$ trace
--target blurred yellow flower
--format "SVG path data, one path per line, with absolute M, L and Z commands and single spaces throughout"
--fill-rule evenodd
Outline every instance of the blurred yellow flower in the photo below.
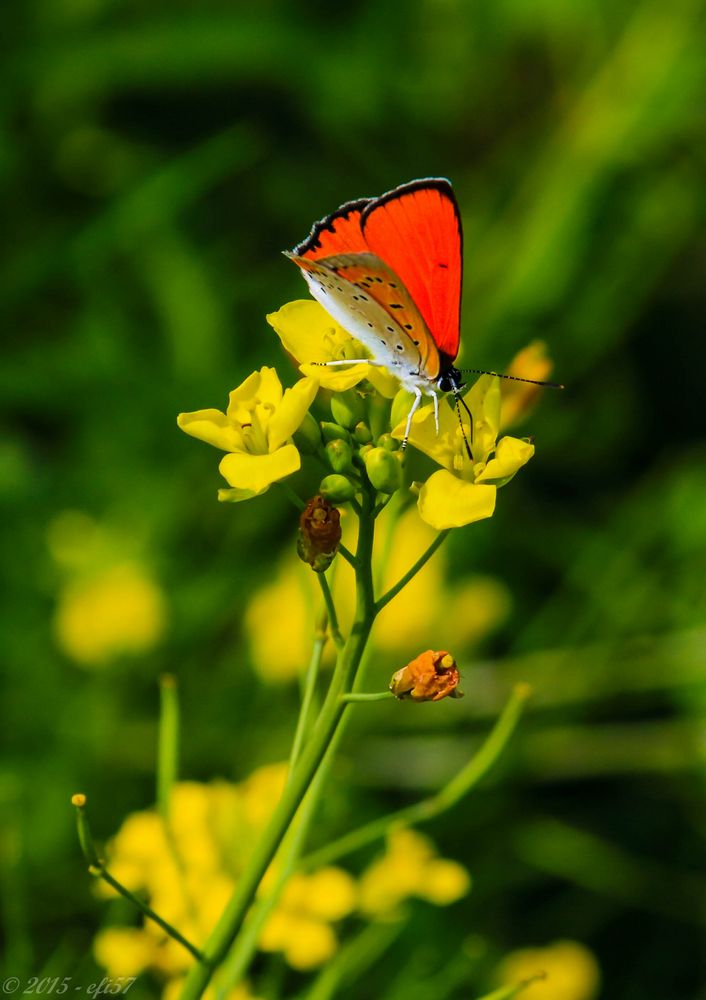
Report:
M 139 654 L 147 651 L 160 641 L 166 626 L 166 606 L 162 591 L 139 564 L 126 562 L 94 573 L 68 583 L 60 593 L 54 620 L 55 637 L 61 649 L 70 657 L 79 663 L 89 666 L 101 666 L 121 656 Z
M 500 427 L 504 428 L 524 420 L 534 407 L 540 394 L 545 391 L 539 386 L 519 381 L 502 380 L 501 389 L 501 410 Z M 553 363 L 547 352 L 545 342 L 536 339 L 516 354 L 505 373 L 520 379 L 531 379 L 537 381 L 547 381 L 553 369 Z
M 447 905 L 456 901 L 468 893 L 472 884 L 467 869 L 455 861 L 438 858 L 431 840 L 413 830 L 404 828 L 394 828 L 388 835 L 386 853 L 376 859 L 362 875 L 359 888 L 361 912 L 372 917 L 384 917 L 393 914 L 397 907 L 409 897 L 417 897 L 438 905 Z
M 409 583 L 401 596 L 382 610 L 376 622 L 374 641 L 377 648 L 391 654 L 407 654 L 431 642 L 443 643 L 460 653 L 501 623 L 509 612 L 510 598 L 506 586 L 489 577 L 473 576 L 449 582 L 446 552 L 443 547 Z M 399 517 L 393 526 L 388 526 L 388 510 L 382 516 L 377 540 L 376 557 L 384 566 L 380 592 L 394 585 L 410 567 L 417 555 L 422 553 L 434 540 L 437 532 L 421 519 L 416 508 L 412 508 Z M 390 548 L 386 554 L 382 550 L 387 544 Z M 443 620 L 443 631 L 438 625 Z
M 510 609 L 510 593 L 500 581 L 477 575 L 456 579 L 449 583 L 446 554 L 442 548 L 410 582 L 401 596 L 382 610 L 376 622 L 374 642 L 377 649 L 391 656 L 406 655 L 436 638 L 460 654 L 481 639 L 505 619 Z M 316 609 L 322 604 L 319 589 L 311 574 L 303 573 L 300 564 L 291 554 L 286 554 L 276 569 L 272 580 L 254 592 L 247 607 L 244 620 L 251 661 L 256 672 L 268 683 L 288 682 L 299 677 L 309 661 Z M 394 585 L 436 537 L 436 532 L 420 518 L 415 507 L 398 517 L 389 509 L 382 514 L 376 539 L 375 560 L 383 569 L 378 585 L 379 593 Z M 347 569 L 339 564 L 332 579 L 332 587 L 341 625 L 345 630 L 350 622 L 353 611 L 352 593 L 347 576 Z M 345 517 L 341 520 L 344 542 L 350 549 L 355 547 L 353 518 Z M 334 650 L 329 644 L 324 652 L 324 664 L 332 662 Z M 278 629 L 271 629 L 272 620 L 278 620 Z M 439 633 L 439 623 L 443 616 L 443 631 Z
M 294 387 L 284 391 L 274 368 L 263 367 L 259 372 L 254 372 L 236 389 L 231 392 L 226 413 L 212 408 L 178 415 L 177 425 L 188 434 L 229 453 L 221 461 L 219 470 L 232 489 L 218 491 L 220 500 L 241 501 L 264 493 L 272 484 L 299 470 L 301 463 L 298 450 L 289 440 L 302 422 L 317 392 L 319 383 L 317 378 L 302 378 Z
M 439 429 L 437 433 L 433 406 L 426 406 L 417 411 L 410 427 L 409 442 L 444 467 L 433 474 L 421 488 L 418 504 L 419 513 L 426 522 L 438 530 L 465 525 L 491 516 L 494 512 L 497 487 L 506 484 L 534 453 L 534 446 L 529 442 L 507 436 L 498 441 L 501 401 L 499 379 L 494 376 L 481 376 L 466 396 L 466 402 L 473 416 L 473 435 L 467 417 L 462 419 L 463 429 L 452 407 L 442 402 L 439 408 Z M 392 431 L 394 438 L 403 439 L 405 431 L 404 420 Z M 472 462 L 466 451 L 466 441 L 471 446 Z
M 209 986 L 203 994 L 203 1000 L 260 1000 L 251 991 L 247 983 L 243 982 L 226 992 L 213 985 Z M 184 977 L 174 977 L 168 981 L 162 992 L 162 1000 L 179 1000 L 184 986 Z
M 319 379 L 321 387 L 341 392 L 367 379 L 385 398 L 392 398 L 399 390 L 399 382 L 386 369 L 365 364 L 346 366 L 321 367 L 321 362 L 366 358 L 370 353 L 330 317 L 319 303 L 311 300 L 296 300 L 285 305 L 276 312 L 268 315 L 267 320 L 279 337 L 285 350 L 296 359 L 303 374 Z
M 574 941 L 559 941 L 543 948 L 532 948 L 515 951 L 503 960 L 497 970 L 497 980 L 501 986 L 512 986 L 543 972 L 544 978 L 528 986 L 522 995 L 531 1000 L 591 1000 L 597 996 L 600 980 L 600 972 L 595 956 L 583 945 Z
M 202 945 L 222 914 L 248 858 L 249 850 L 270 818 L 284 787 L 288 765 L 279 762 L 259 768 L 239 784 L 180 782 L 172 790 L 168 832 L 160 815 L 149 809 L 128 816 L 107 848 L 108 866 L 112 874 L 130 890 L 145 893 L 152 907 L 197 946 Z M 280 900 L 264 930 L 261 947 L 269 951 L 281 951 L 293 968 L 310 969 L 326 960 L 337 947 L 337 939 L 331 925 L 354 911 L 358 902 L 355 882 L 345 871 L 332 867 L 294 876 L 287 883 Z M 149 920 L 139 928 L 108 928 L 99 932 L 94 943 L 95 957 L 110 976 L 135 975 L 149 968 L 170 981 L 183 975 L 193 962 L 187 951 Z M 114 896 L 114 890 L 102 881 L 97 883 L 98 891 L 105 896 Z M 269 880 L 277 874 L 270 870 Z
M 288 553 L 274 574 L 272 580 L 254 593 L 247 607 L 244 622 L 252 664 L 259 675 L 267 682 L 289 681 L 300 676 L 305 669 L 311 654 L 316 594 L 312 585 L 311 572 L 301 572 L 301 563 Z M 272 628 L 273 621 L 277 621 L 277 629 Z
M 335 952 L 338 942 L 330 924 L 344 918 L 354 911 L 357 901 L 356 885 L 351 876 L 340 868 L 329 867 L 310 874 L 295 873 L 287 883 L 277 908 L 264 926 L 259 946 L 265 951 L 281 951 L 289 965 L 302 971 L 316 967 L 326 961 Z

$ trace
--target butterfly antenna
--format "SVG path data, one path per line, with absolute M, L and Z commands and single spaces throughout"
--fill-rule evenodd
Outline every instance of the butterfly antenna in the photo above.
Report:
M 468 414 L 470 419 L 470 431 L 471 443 L 473 439 L 473 418 L 470 410 L 458 389 L 454 388 L 453 392 L 455 400 L 455 407 L 466 451 L 470 461 L 473 462 L 473 457 L 470 445 L 464 427 L 460 410 L 461 404 Z
M 547 381 L 543 381 L 530 379 L 512 375 L 483 370 L 473 369 L 459 369 L 459 371 L 465 374 L 474 374 L 495 376 L 503 379 L 523 382 L 549 388 L 564 389 L 566 385 Z

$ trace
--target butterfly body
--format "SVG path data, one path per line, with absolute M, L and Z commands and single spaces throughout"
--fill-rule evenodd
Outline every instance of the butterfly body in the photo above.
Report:
M 402 386 L 415 394 L 415 410 L 423 394 L 437 397 L 435 393 L 461 389 L 461 373 L 452 365 L 458 350 L 462 255 L 462 232 L 459 212 L 450 183 L 446 179 L 434 178 L 407 183 L 380 197 L 349 202 L 313 226 L 311 234 L 288 255 L 300 268 L 313 296 L 336 321 L 370 351 L 372 363 L 385 367 L 398 378 Z

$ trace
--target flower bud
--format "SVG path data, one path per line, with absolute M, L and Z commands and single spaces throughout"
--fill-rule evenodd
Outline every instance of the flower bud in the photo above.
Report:
M 355 426 L 353 433 L 353 436 L 356 442 L 361 445 L 369 444 L 372 440 L 372 435 L 368 426 L 362 421 Z
M 323 498 L 334 504 L 338 504 L 346 502 L 350 500 L 354 497 L 356 490 L 354 483 L 343 475 L 333 474 L 325 477 L 320 484 L 320 493 Z
M 390 684 L 390 690 L 399 699 L 410 699 L 417 702 L 426 701 L 438 701 L 448 696 L 458 698 L 463 696 L 457 687 L 460 679 L 458 668 L 452 655 L 446 651 L 437 651 L 427 650 L 393 675 Z
M 403 388 L 396 395 L 392 403 L 390 425 L 393 430 L 399 425 L 406 423 L 415 398 L 413 394 Z
M 302 561 L 307 562 L 315 572 L 323 572 L 329 567 L 335 556 L 341 539 L 340 512 L 320 494 L 310 499 L 301 515 L 297 543 L 297 552 Z
M 350 446 L 345 440 L 339 439 L 335 439 L 327 443 L 326 448 L 326 454 L 328 462 L 334 472 L 343 473 L 349 471 L 352 467 L 352 451 Z
M 320 425 L 323 438 L 325 442 L 341 439 L 347 441 L 351 438 L 347 430 L 338 424 L 330 422 L 323 421 Z
M 298 430 L 294 432 L 293 439 L 296 446 L 301 453 L 308 454 L 315 454 L 321 443 L 321 431 L 318 423 L 311 413 L 307 412 Z
M 403 477 L 401 464 L 391 452 L 381 447 L 376 447 L 369 450 L 365 456 L 366 471 L 371 484 L 382 493 L 391 494 L 402 486 Z
M 363 399 L 358 391 L 354 389 L 337 393 L 332 396 L 330 407 L 334 421 L 346 428 L 351 429 L 365 417 L 366 409 Z
M 382 447 L 391 452 L 397 451 L 400 447 L 400 442 L 394 438 L 388 433 L 387 433 L 380 436 L 377 443 L 379 447 Z

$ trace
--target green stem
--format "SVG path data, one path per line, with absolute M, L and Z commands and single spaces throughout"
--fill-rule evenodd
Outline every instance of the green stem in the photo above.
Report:
M 277 485 L 281 487 L 292 504 L 300 512 L 305 509 L 306 504 L 285 481 L 279 481 Z
M 323 652 L 326 642 L 326 636 L 318 634 L 314 640 L 312 652 L 306 675 L 300 710 L 289 760 L 289 766 L 288 775 L 291 776 L 293 772 L 301 751 L 309 726 L 314 695 Z
M 373 702 L 387 700 L 395 697 L 390 690 L 371 693 L 349 693 L 341 696 L 341 700 L 347 703 L 356 703 Z
M 74 795 L 72 801 L 76 809 L 78 837 L 88 868 L 89 873 L 95 877 L 99 877 L 135 906 L 141 912 L 164 930 L 167 934 L 186 948 L 199 963 L 207 962 L 205 955 L 189 941 L 175 928 L 161 917 L 142 900 L 112 876 L 99 856 L 95 846 L 85 810 L 85 795 Z
M 419 558 L 410 569 L 399 581 L 377 600 L 375 608 L 377 614 L 393 599 L 398 595 L 401 591 L 422 568 L 434 554 L 443 542 L 449 533 L 451 529 L 446 529 L 441 531 L 423 554 Z
M 464 767 L 437 793 L 418 802 L 372 821 L 307 856 L 302 860 L 301 867 L 308 870 L 325 865 L 384 836 L 395 823 L 409 825 L 431 819 L 450 808 L 469 792 L 490 769 L 499 757 L 509 741 L 517 725 L 530 691 L 528 684 L 518 684 L 486 740 Z
M 356 558 L 343 544 L 339 544 L 338 549 L 338 554 L 342 556 L 355 570 L 356 567 Z
M 347 706 L 341 700 L 341 695 L 350 691 L 374 621 L 375 609 L 372 575 L 372 553 L 374 530 L 371 499 L 366 492 L 363 496 L 363 515 L 360 522 L 356 563 L 356 614 L 349 638 L 340 653 L 327 695 L 318 718 L 280 800 L 247 865 L 239 880 L 233 896 L 208 940 L 204 950 L 208 964 L 195 965 L 188 974 L 180 1000 L 197 1000 L 208 986 L 215 968 L 224 960 L 242 926 L 261 880 L 278 849 L 315 775 L 338 728 Z
M 170 808 L 171 790 L 177 778 L 178 768 L 179 722 L 179 707 L 176 680 L 172 674 L 163 674 L 160 678 L 160 715 L 158 735 L 157 764 L 157 798 L 158 808 L 164 822 L 168 823 Z
M 337 995 L 339 989 L 344 983 L 348 985 L 356 981 L 357 977 L 368 968 L 387 950 L 404 926 L 403 922 L 389 924 L 373 923 L 367 926 L 354 938 L 338 951 L 334 957 L 319 974 L 309 989 L 303 996 L 302 1000 L 328 1000 Z
M 284 886 L 295 870 L 308 833 L 328 769 L 327 765 L 333 755 L 329 752 L 311 784 L 303 803 L 296 823 L 291 830 L 277 859 L 278 870 L 276 878 L 267 895 L 254 905 L 217 977 L 216 985 L 218 994 L 225 995 L 242 981 L 256 951 L 263 927 L 278 902 Z
M 317 573 L 317 575 L 326 607 L 329 629 L 334 643 L 339 650 L 344 646 L 344 640 L 339 627 L 336 610 L 331 591 L 328 581 L 324 573 Z
M 503 987 L 484 996 L 478 1000 L 512 1000 L 531 985 L 546 978 L 545 973 L 539 973 L 530 978 L 512 986 Z

